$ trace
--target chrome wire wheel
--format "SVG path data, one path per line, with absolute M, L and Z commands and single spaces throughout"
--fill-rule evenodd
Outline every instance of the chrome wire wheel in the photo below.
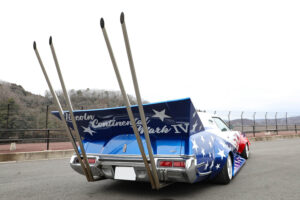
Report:
M 230 181 L 232 178 L 232 170 L 233 172 L 232 167 L 232 162 L 230 154 L 227 159 L 227 167 L 228 177 Z

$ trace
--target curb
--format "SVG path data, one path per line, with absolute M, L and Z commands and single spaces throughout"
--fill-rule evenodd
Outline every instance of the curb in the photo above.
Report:
M 286 139 L 299 138 L 300 136 L 300 134 L 296 134 L 292 135 L 275 135 L 271 136 L 255 137 L 250 138 L 248 139 L 252 142 L 259 141 L 271 141 L 279 139 Z
M 0 162 L 17 161 L 39 160 L 48 159 L 68 158 L 69 158 L 74 154 L 74 150 L 70 149 L 71 150 L 55 150 L 45 151 L 27 152 L 21 152 L 4 154 L 0 154 Z

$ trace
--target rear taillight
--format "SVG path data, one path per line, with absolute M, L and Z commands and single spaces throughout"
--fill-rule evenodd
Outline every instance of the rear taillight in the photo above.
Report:
M 185 168 L 185 161 L 160 161 L 159 164 L 160 167 L 178 167 Z
M 95 158 L 88 158 L 88 163 L 93 164 L 97 161 L 96 160 Z
M 173 167 L 178 167 L 185 168 L 185 161 L 174 161 L 173 163 Z
M 172 161 L 160 161 L 159 165 L 162 167 L 172 167 Z

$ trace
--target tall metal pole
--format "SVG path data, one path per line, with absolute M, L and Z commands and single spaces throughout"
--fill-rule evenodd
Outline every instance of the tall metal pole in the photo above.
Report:
M 287 118 L 288 114 L 286 111 L 286 129 L 288 132 L 289 127 L 288 129 L 288 116 Z
M 244 111 L 242 111 L 241 115 L 241 119 L 242 129 L 242 134 L 244 129 L 243 124 L 243 117 Z
M 254 119 L 253 124 L 253 134 L 255 137 L 255 129 L 256 123 L 255 118 L 256 112 L 254 112 L 253 117 L 253 121 Z
M 129 100 L 124 87 L 120 73 L 116 62 L 112 48 L 106 31 L 104 20 L 105 19 L 101 18 L 100 23 L 100 24 L 103 34 L 108 50 L 111 60 L 114 69 L 118 82 L 126 107 L 128 115 L 130 119 L 134 133 L 136 137 L 137 141 L 143 160 L 146 169 L 152 188 L 157 188 L 152 175 L 146 155 L 144 149 L 141 138 L 140 137 L 134 117 Z
M 88 174 L 87 169 L 84 164 L 81 158 L 81 156 L 78 150 L 78 148 L 76 144 L 76 141 L 71 132 L 67 124 L 66 120 L 64 116 L 64 112 L 59 101 L 57 96 L 56 93 L 55 93 L 49 78 L 42 61 L 39 54 L 36 44 L 36 42 L 34 42 L 33 47 L 39 63 L 45 78 L 50 91 L 54 99 L 54 101 L 58 109 L 61 120 L 62 120 L 68 136 L 71 142 L 75 152 L 78 160 L 88 181 L 90 181 L 91 180 L 89 175 Z
M 55 51 L 51 35 L 50 37 L 49 39 L 49 43 L 54 61 L 61 85 L 63 92 L 64 97 L 66 101 L 70 116 L 71 116 L 72 123 L 76 137 L 77 137 L 81 152 L 82 152 L 83 160 L 86 166 L 88 174 L 89 180 L 89 181 L 93 181 L 93 178 L 89 163 L 88 162 L 88 161 L 84 147 L 82 143 L 81 137 L 79 133 L 75 117 L 74 117 L 72 104 L 71 103 L 70 98 L 67 91 L 63 78 L 58 61 Z
M 276 131 L 278 135 L 278 130 L 277 117 L 277 111 L 275 114 L 275 118 L 276 130 Z
M 229 111 L 228 116 L 228 121 L 229 127 L 231 130 L 231 124 L 230 117 L 231 111 Z
M 133 82 L 136 96 L 138 104 L 139 111 L 141 119 L 145 137 L 151 165 L 154 179 L 156 185 L 156 189 L 160 189 L 160 185 L 156 167 L 154 158 L 150 139 L 147 125 L 143 107 L 139 88 L 135 69 L 133 60 L 127 32 L 125 21 L 124 13 L 122 11 L 120 18 L 124 39 L 125 44 L 129 63 Z
M 265 115 L 265 121 L 266 127 L 266 131 L 268 131 L 268 127 L 267 116 L 268 112 L 266 112 Z

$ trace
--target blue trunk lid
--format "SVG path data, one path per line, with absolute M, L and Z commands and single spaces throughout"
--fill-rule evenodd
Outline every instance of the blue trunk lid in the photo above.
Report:
M 147 123 L 153 151 L 154 154 L 168 155 L 172 154 L 177 155 L 182 155 L 188 153 L 189 136 L 200 131 L 204 130 L 202 123 L 192 103 L 190 98 L 148 104 L 144 104 L 143 106 Z M 130 120 L 127 113 L 126 107 L 119 107 L 115 108 L 100 109 L 86 110 L 80 110 L 74 111 L 74 114 L 79 131 L 80 134 L 83 139 L 83 143 L 87 153 L 104 154 L 117 154 L 140 155 L 140 153 L 135 136 L 132 129 Z M 147 154 L 147 150 L 142 126 L 137 106 L 131 106 L 139 132 L 141 136 L 146 154 Z M 64 115 L 69 127 L 73 128 L 70 116 L 68 112 L 65 112 Z M 59 112 L 55 111 L 51 113 L 59 118 Z

